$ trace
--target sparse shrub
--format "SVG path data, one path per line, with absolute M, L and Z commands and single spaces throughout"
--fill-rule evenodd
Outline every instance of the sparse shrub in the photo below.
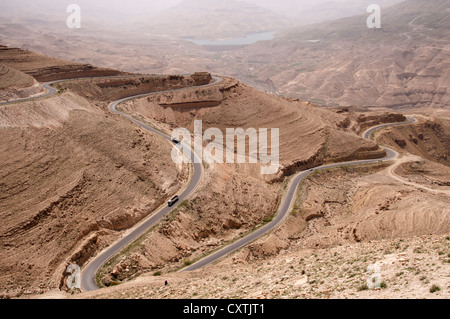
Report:
M 387 288 L 387 284 L 384 282 L 383 281 L 380 285 L 380 288 L 385 289 Z
M 184 263 L 185 266 L 189 266 L 193 264 L 193 262 L 189 260 L 185 260 Z
M 153 276 L 161 276 L 161 271 L 157 271 L 153 273 Z
M 357 290 L 360 291 L 364 291 L 369 290 L 369 286 L 368 288 L 367 283 L 363 283 L 365 284 L 359 286 Z
M 269 223 L 273 221 L 273 216 L 268 216 L 270 217 L 266 217 L 264 220 L 264 223 Z
M 442 289 L 437 285 L 436 284 L 432 285 L 432 286 L 429 291 L 431 292 L 429 293 L 434 293 L 439 291 Z
M 109 286 L 110 287 L 117 286 L 121 284 L 120 282 L 116 281 L 112 281 Z

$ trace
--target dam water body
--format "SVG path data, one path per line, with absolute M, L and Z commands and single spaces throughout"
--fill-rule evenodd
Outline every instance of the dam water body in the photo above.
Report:
M 259 41 L 265 41 L 273 39 L 276 31 L 269 31 L 267 32 L 263 32 L 253 33 L 249 34 L 244 37 L 220 40 L 201 40 L 189 38 L 183 38 L 183 39 L 194 43 L 198 45 L 205 46 L 236 46 L 249 45 Z

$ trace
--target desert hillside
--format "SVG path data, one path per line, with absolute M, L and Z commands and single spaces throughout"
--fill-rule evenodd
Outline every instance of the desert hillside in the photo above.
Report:
M 29 87 L 36 83 L 32 77 L 21 72 L 17 70 L 11 68 L 4 65 L 0 65 L 0 73 L 1 85 L 0 89 L 4 90 L 5 89 L 12 86 L 21 87 Z
M 233 70 L 233 76 L 243 79 L 247 82 L 284 95 L 291 96 L 323 105 L 360 106 L 385 106 L 393 108 L 430 107 L 450 107 L 447 93 L 449 68 L 449 48 L 450 34 L 448 30 L 449 2 L 444 0 L 437 1 L 409 0 L 382 10 L 382 29 L 368 29 L 365 22 L 369 15 L 360 15 L 297 29 L 279 34 L 274 40 L 257 43 L 240 51 L 224 53 L 225 65 L 233 65 L 233 60 L 240 61 L 239 66 Z M 243 75 L 239 70 L 249 70 Z
M 280 128 L 280 159 L 282 175 L 289 175 L 297 171 L 327 162 L 334 162 L 348 158 L 352 159 L 376 157 L 384 153 L 377 145 L 358 136 L 350 129 L 345 128 L 343 124 L 347 121 L 349 115 L 321 108 L 316 105 L 292 99 L 287 99 L 264 93 L 247 86 L 233 79 L 227 78 L 223 85 L 189 92 L 184 92 L 142 99 L 125 104 L 125 109 L 130 112 L 139 114 L 154 122 L 163 124 L 170 130 L 179 127 L 184 127 L 194 132 L 193 121 L 202 119 L 204 131 L 209 128 L 218 128 L 224 132 L 229 128 L 270 128 Z M 212 107 L 194 107 L 194 102 L 209 101 L 218 104 Z M 393 121 L 403 121 L 402 116 Z
M 379 139 L 381 143 L 405 150 L 410 153 L 435 162 L 448 166 L 450 166 L 450 122 L 448 118 L 444 118 L 426 117 L 424 121 L 419 125 L 412 127 L 399 127 L 391 129 L 390 131 L 383 134 Z
M 117 236 L 117 231 L 129 228 L 167 200 L 188 179 L 188 171 L 179 169 L 171 162 L 170 155 L 171 146 L 162 139 L 143 132 L 130 123 L 110 116 L 81 98 L 70 93 L 38 102 L 29 102 L 1 108 L 2 157 L 1 162 L 2 224 L 0 234 L 4 254 L 0 266 L 2 273 L 0 285 L 3 292 L 18 292 L 36 287 L 58 287 L 65 261 L 72 257 L 89 238 L 94 245 L 74 258 L 81 264 L 95 251 Z M 21 116 L 26 111 L 27 117 Z
M 129 258 L 123 258 L 120 264 L 112 272 L 113 279 L 124 280 L 127 272 L 144 273 L 134 280 L 100 291 L 82 294 L 76 298 L 202 298 L 293 298 L 297 299 L 398 298 L 448 298 L 449 240 L 450 222 L 448 176 L 447 183 L 442 181 L 444 170 L 434 163 L 427 161 L 423 163 L 414 163 L 398 168 L 395 173 L 415 182 L 446 193 L 435 193 L 397 181 L 388 174 L 390 163 L 350 168 L 339 168 L 312 175 L 299 187 L 297 201 L 289 217 L 277 230 L 216 263 L 194 272 L 146 271 L 146 261 L 139 252 L 147 256 L 154 251 L 148 242 L 139 249 L 135 250 Z M 366 281 L 374 274 L 368 271 L 368 267 L 375 264 L 379 266 L 381 288 L 369 289 Z M 55 291 L 48 296 L 69 297 Z M 169 286 L 164 286 L 165 279 L 169 282 Z M 177 221 L 184 219 L 184 212 Z
M 188 166 L 175 165 L 171 160 L 170 154 L 172 146 L 159 136 L 144 132 L 131 122 L 111 114 L 106 107 L 107 101 L 92 101 L 65 88 L 60 88 L 60 93 L 49 98 L 0 106 L 1 154 L 1 217 L 3 221 L 0 231 L 0 239 L 2 248 L 0 288 L 2 296 L 16 296 L 26 292 L 60 286 L 66 262 L 71 260 L 82 265 L 99 249 L 110 243 L 124 230 L 129 228 L 151 213 L 187 183 L 190 174 Z M 28 51 L 2 49 L 1 60 L 34 74 L 39 78 L 71 78 L 74 74 L 70 65 L 77 65 L 66 61 L 61 62 L 43 56 L 44 65 L 33 59 L 41 56 Z M 172 85 L 196 84 L 193 79 L 184 83 L 178 77 L 172 80 L 167 78 L 167 90 Z M 102 88 L 108 90 L 120 96 L 120 89 L 111 85 Z M 11 71 L 26 80 L 31 78 L 18 71 Z M 137 89 L 134 77 L 127 81 Z M 158 85 L 164 87 L 165 80 L 161 77 Z
M 44 91 L 41 85 L 32 77 L 24 73 L 9 67 L 5 65 L 0 64 L 0 102 L 4 102 L 9 100 L 13 100 L 21 98 L 26 98 Z
M 325 163 L 356 159 L 381 157 L 386 153 L 377 144 L 365 140 L 354 133 L 354 129 L 344 127 L 343 123 L 349 121 L 350 113 L 340 113 L 296 100 L 282 98 L 257 91 L 230 78 L 225 78 L 220 85 L 176 93 L 162 94 L 124 103 L 122 107 L 126 112 L 168 131 L 178 127 L 186 127 L 193 133 L 193 120 L 203 120 L 203 131 L 213 126 L 225 131 L 226 127 L 259 128 L 280 127 L 280 172 L 274 176 L 261 176 L 259 165 L 245 164 L 217 164 L 207 165 L 206 174 L 201 186 L 191 199 L 187 200 L 153 232 L 142 239 L 131 249 L 119 256 L 102 271 L 102 284 L 109 285 L 116 282 L 124 282 L 146 272 L 170 272 L 185 265 L 263 225 L 273 217 L 283 196 L 288 177 L 302 170 Z M 378 115 L 378 121 L 404 121 L 402 116 L 397 117 L 384 113 Z M 214 106 L 195 106 L 203 101 L 215 101 Z M 360 125 L 368 119 L 359 119 Z
M 369 0 L 186 0 L 142 1 L 80 0 L 72 15 L 65 2 L 19 0 L 0 2 L 0 288 L 0 299 L 55 298 L 121 298 L 174 299 L 179 298 L 312 299 L 385 298 L 448 299 L 450 295 L 450 76 L 450 0 L 381 0 L 381 28 L 367 26 Z M 181 151 L 200 161 L 181 163 Z M 71 275 L 67 266 L 78 266 Z
M 229 0 L 225 2 L 216 0 L 190 0 L 188 1 L 183 1 L 176 6 L 166 10 L 158 14 L 151 19 L 139 21 L 137 23 L 145 26 L 140 28 L 141 32 L 168 35 L 178 38 L 189 38 L 203 40 L 217 40 L 244 37 L 251 33 L 277 30 L 288 26 L 288 19 L 283 15 L 278 14 L 272 11 L 247 2 L 233 0 Z
M 122 74 L 122 72 L 116 70 L 92 67 L 92 65 L 72 62 L 58 59 L 34 52 L 17 48 L 13 48 L 4 46 L 0 46 L 0 64 L 2 64 L 13 69 L 20 71 L 33 77 L 40 82 L 47 82 L 65 79 L 86 77 L 95 76 L 110 76 Z
M 251 259 L 246 252 L 239 253 L 206 270 L 192 273 L 176 273 L 159 276 L 146 275 L 132 282 L 111 288 L 90 293 L 72 296 L 55 291 L 40 297 L 47 298 L 131 299 L 165 299 L 169 298 L 192 299 L 219 299 L 223 298 L 240 299 L 393 299 L 401 298 L 418 299 L 449 299 L 447 279 L 449 258 L 447 249 L 450 239 L 448 235 L 432 236 L 428 235 L 415 238 L 411 240 L 398 239 L 394 240 L 379 240 L 361 244 L 353 244 L 322 249 L 284 250 L 275 257 L 257 260 Z M 376 263 L 380 268 L 383 289 L 367 289 L 367 280 L 371 275 L 366 268 Z M 170 285 L 163 286 L 166 279 Z
M 355 158 L 374 158 L 384 154 L 377 144 L 364 140 L 342 124 L 348 122 L 348 115 L 296 100 L 282 98 L 257 91 L 231 78 L 226 78 L 219 84 L 204 88 L 194 88 L 211 80 L 204 72 L 189 76 L 134 76 L 111 79 L 76 80 L 58 84 L 59 93 L 49 98 L 1 106 L 0 130 L 5 138 L 2 143 L 2 220 L 1 240 L 7 254 L 0 265 L 2 271 L 1 288 L 3 296 L 18 296 L 30 292 L 42 292 L 60 287 L 65 265 L 70 261 L 82 265 L 100 250 L 152 212 L 187 183 L 189 176 L 188 166 L 177 166 L 171 160 L 171 146 L 161 138 L 145 132 L 132 123 L 112 114 L 107 106 L 112 100 L 135 94 L 181 88 L 191 88 L 179 92 L 158 94 L 128 102 L 120 106 L 126 112 L 168 132 L 177 127 L 192 129 L 193 119 L 203 119 L 205 131 L 208 127 L 227 128 L 280 128 L 280 148 L 281 166 L 277 175 L 265 177 L 260 174 L 260 164 L 220 164 L 207 166 L 201 185 L 192 198 L 182 204 L 179 209 L 164 220 L 137 245 L 108 269 L 103 279 L 106 285 L 114 280 L 127 280 L 145 271 L 170 271 L 262 225 L 274 215 L 282 197 L 287 177 L 303 169 L 323 163 Z M 104 76 L 104 70 L 59 60 L 17 49 L 4 49 L 0 60 L 40 79 L 56 79 L 91 74 Z M 121 264 L 137 261 L 137 271 L 122 272 Z M 120 71 L 105 70 L 116 75 Z
M 223 5 L 217 4 L 217 8 L 195 10 L 196 2 L 192 2 L 192 9 L 186 3 L 157 14 L 162 17 L 157 25 L 163 29 L 151 31 L 151 19 L 143 19 L 135 25 L 143 32 L 120 32 L 109 30 L 107 26 L 89 25 L 75 33 L 41 22 L 32 25 L 35 29 L 13 23 L 10 17 L 5 17 L 5 24 L 0 26 L 0 43 L 11 46 L 25 47 L 60 58 L 103 67 L 127 71 L 163 74 L 184 74 L 204 70 L 233 77 L 255 88 L 321 105 L 360 106 L 383 106 L 396 109 L 432 107 L 437 108 L 448 108 L 450 104 L 447 93 L 449 66 L 448 0 L 407 0 L 388 6 L 382 6 L 382 29 L 368 29 L 366 23 L 367 18 L 366 5 L 359 4 L 353 9 L 347 11 L 358 15 L 306 26 L 297 26 L 289 21 L 289 28 L 277 26 L 277 16 L 285 14 L 285 10 L 271 11 L 266 8 L 260 10 L 255 23 L 237 14 L 225 14 Z M 162 36 L 171 30 L 183 33 L 185 37 L 194 36 L 219 39 L 242 36 L 241 32 L 271 31 L 278 31 L 274 39 L 243 47 L 211 48 L 197 45 L 174 36 Z M 195 22 L 181 14 L 190 10 L 194 11 Z M 239 31 L 229 28 L 228 20 L 239 26 Z M 242 3 L 237 1 L 228 9 L 232 11 Z M 314 18 L 320 18 L 313 5 Z M 343 15 L 330 12 L 330 16 L 339 17 Z M 106 32 L 112 37 L 103 37 Z M 253 5 L 243 7 L 255 9 Z M 141 24 L 150 20 L 146 25 Z

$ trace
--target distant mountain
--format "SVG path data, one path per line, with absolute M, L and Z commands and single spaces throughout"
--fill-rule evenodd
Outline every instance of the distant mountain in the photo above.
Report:
M 366 9 L 370 4 L 375 3 L 373 0 L 293 0 L 279 0 L 275 1 L 271 0 L 244 0 L 250 3 L 253 3 L 276 12 L 295 19 L 295 25 L 305 25 L 343 18 L 361 14 L 366 11 Z M 383 8 L 405 0 L 378 0 L 375 2 Z
M 267 9 L 242 1 L 229 0 L 225 1 L 217 0 L 185 0 L 179 4 L 149 19 L 138 21 L 135 25 L 143 25 L 138 30 L 146 34 L 167 35 L 182 38 L 188 38 L 210 40 L 216 40 L 242 37 L 250 33 L 266 31 L 275 31 L 289 26 L 288 19 L 284 16 Z
M 180 2 L 159 14 L 143 9 L 138 16 L 146 17 L 132 23 L 124 21 L 124 28 L 118 24 L 113 27 L 102 23 L 100 28 L 93 24 L 102 21 L 91 18 L 89 7 L 84 9 L 82 29 L 74 31 L 65 27 L 65 13 L 57 20 L 51 20 L 49 16 L 26 17 L 13 10 L 14 15 L 3 9 L 12 6 L 12 2 L 0 3 L 0 44 L 28 49 L 61 58 L 126 71 L 170 74 L 177 73 L 190 73 L 200 70 L 231 76 L 257 88 L 323 105 L 347 105 L 402 107 L 450 107 L 449 86 L 450 62 L 450 13 L 448 0 L 408 0 L 389 7 L 381 7 L 382 29 L 368 29 L 366 23 L 368 16 L 363 0 L 352 0 L 359 15 L 307 26 L 293 27 L 302 18 L 293 0 L 282 0 L 277 3 L 263 0 L 257 5 L 244 1 L 192 0 Z M 233 51 L 207 51 L 201 46 L 175 39 L 180 37 L 216 40 L 241 37 L 249 33 L 278 29 L 275 39 L 261 42 Z M 327 8 L 326 0 L 316 0 L 306 12 L 316 12 L 310 18 L 321 19 L 321 8 Z M 331 8 L 340 14 L 348 14 L 340 0 L 335 0 Z M 292 3 L 291 18 L 286 18 L 288 3 Z M 304 4 L 312 1 L 298 1 Z M 130 0 L 132 5 L 138 0 Z
M 431 106 L 436 107 L 450 107 L 450 95 L 448 91 L 450 84 L 450 2 L 446 0 L 410 0 L 382 10 L 382 29 L 368 29 L 366 21 L 369 14 L 366 14 L 296 29 L 279 35 L 276 39 L 255 44 L 231 55 L 229 60 L 225 59 L 220 60 L 225 69 L 234 64 L 233 75 L 257 86 L 272 90 L 284 95 L 296 97 L 325 105 L 349 105 L 407 107 Z M 235 61 L 240 61 L 238 66 Z

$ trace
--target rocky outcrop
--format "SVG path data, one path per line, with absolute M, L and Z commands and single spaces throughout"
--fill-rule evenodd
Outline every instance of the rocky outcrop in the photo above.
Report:
M 194 79 L 196 85 L 203 85 L 211 83 L 212 79 L 212 77 L 210 73 L 206 72 L 197 72 L 193 74 L 192 73 L 191 78 Z

